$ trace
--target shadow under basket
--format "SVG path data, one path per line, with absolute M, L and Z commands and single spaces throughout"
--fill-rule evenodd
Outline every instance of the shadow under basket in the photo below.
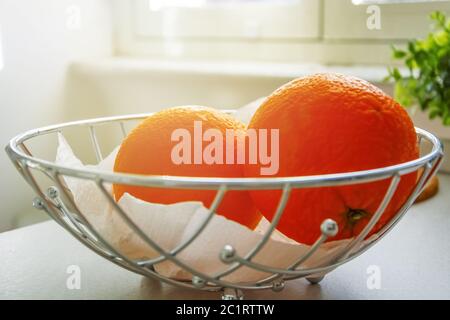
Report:
M 141 176 L 106 172 L 93 169 L 61 166 L 35 155 L 29 146 L 36 139 L 47 138 L 54 139 L 57 134 L 70 130 L 78 130 L 81 136 L 89 137 L 84 144 L 92 147 L 98 160 L 103 158 L 97 133 L 101 126 L 109 126 L 115 129 L 121 138 L 127 135 L 126 127 L 151 115 L 141 114 L 88 120 L 57 125 L 28 131 L 13 138 L 7 146 L 6 151 L 18 171 L 34 190 L 37 196 L 33 203 L 36 208 L 46 211 L 55 221 L 86 246 L 104 258 L 130 271 L 174 285 L 193 289 L 222 292 L 222 299 L 242 299 L 244 290 L 259 290 L 270 289 L 276 292 L 282 290 L 286 281 L 303 278 L 314 284 L 320 282 L 327 273 L 361 254 L 376 243 L 395 226 L 408 210 L 427 182 L 437 171 L 444 156 L 441 141 L 428 131 L 416 128 L 417 137 L 421 152 L 419 159 L 405 163 L 377 169 L 340 174 L 275 178 L 195 178 L 168 176 Z M 272 221 L 258 242 L 249 252 L 241 255 L 230 245 L 225 245 L 217 254 L 228 269 L 220 274 L 208 274 L 195 269 L 178 258 L 179 253 L 190 245 L 208 225 L 208 218 L 187 240 L 171 250 L 165 250 L 158 243 L 158 239 L 150 239 L 127 215 L 125 211 L 115 204 L 113 197 L 105 191 L 104 195 L 115 209 L 120 217 L 147 245 L 155 250 L 161 256 L 151 260 L 141 260 L 132 258 L 123 254 L 109 242 L 89 223 L 85 212 L 80 212 L 74 204 L 70 192 L 61 181 L 66 177 L 90 180 L 100 188 L 104 188 L 104 184 L 123 183 L 131 185 L 183 189 L 202 189 L 217 190 L 216 198 L 208 212 L 209 217 L 213 216 L 224 194 L 231 190 L 252 190 L 265 189 L 282 191 L 278 206 Z M 254 258 L 268 242 L 276 228 L 292 190 L 299 188 L 331 186 L 356 185 L 390 178 L 390 184 L 378 208 L 362 231 L 348 242 L 348 244 L 320 265 L 306 267 L 305 262 L 312 257 L 328 238 L 337 233 L 337 225 L 333 220 L 327 219 L 321 224 L 321 234 L 307 252 L 296 258 L 294 263 L 282 269 L 256 263 Z M 362 243 L 376 224 L 391 200 L 402 177 L 401 176 L 422 169 L 415 186 L 408 199 L 395 215 L 378 233 L 374 240 Z M 191 281 L 181 281 L 163 276 L 155 271 L 154 265 L 163 261 L 169 261 L 192 275 Z M 225 275 L 231 274 L 243 266 L 267 273 L 267 277 L 258 281 L 244 281 L 237 283 L 224 280 Z

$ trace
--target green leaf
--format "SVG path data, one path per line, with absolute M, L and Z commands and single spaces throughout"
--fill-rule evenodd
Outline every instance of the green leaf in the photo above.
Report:
M 449 43 L 449 34 L 445 31 L 441 31 L 434 34 L 434 40 L 436 43 L 437 44 L 442 47 L 447 46 Z
M 395 99 L 396 99 L 398 103 L 405 107 L 410 107 L 413 103 L 413 99 L 409 88 L 405 83 L 405 81 L 399 81 L 395 83 L 394 91 Z
M 426 39 L 422 40 L 417 40 L 414 46 L 414 53 L 416 53 L 418 51 L 426 51 L 426 52 L 431 50 L 435 44 L 435 40 L 433 34 L 430 34 Z
M 391 46 L 393 54 L 393 58 L 396 59 L 400 59 L 404 58 L 407 54 L 407 52 L 396 48 L 393 46 Z
M 438 21 L 440 16 L 442 15 L 442 13 L 438 11 L 435 11 L 430 14 L 430 18 L 433 20 Z
M 402 78 L 402 76 L 398 68 L 394 67 L 392 70 L 392 76 L 395 80 L 396 81 L 400 81 Z
M 433 120 L 434 119 L 438 116 L 440 116 L 441 112 L 441 110 L 437 109 L 433 109 L 435 110 L 430 110 L 429 113 L 429 119 Z
M 439 11 L 434 11 L 430 16 L 430 18 L 436 22 L 439 27 L 444 27 L 446 23 L 446 19 L 445 14 Z
M 430 102 L 429 111 L 429 118 L 432 119 L 436 118 L 437 116 L 441 117 L 443 113 L 440 105 L 438 102 L 433 100 L 433 101 Z
M 414 55 L 416 51 L 416 42 L 411 41 L 409 42 L 408 43 L 408 51 L 412 54 Z
M 384 83 L 388 83 L 392 80 L 392 76 L 390 74 L 386 76 L 382 79 L 383 84 Z
M 450 115 L 446 115 L 443 119 L 443 125 L 446 126 L 450 126 Z
M 394 52 L 394 58 L 397 59 L 401 59 L 405 57 L 406 57 L 407 53 L 404 51 L 398 50 Z
M 418 65 L 415 59 L 411 57 L 411 58 L 406 59 L 405 62 L 405 63 L 409 70 L 413 70 L 419 67 L 418 66 Z
M 446 63 L 447 65 L 450 58 L 450 56 L 448 56 L 450 52 L 449 53 L 449 48 L 445 47 L 441 47 L 443 48 L 439 48 L 436 54 L 438 58 L 440 61 L 441 66 L 444 66 L 444 68 Z

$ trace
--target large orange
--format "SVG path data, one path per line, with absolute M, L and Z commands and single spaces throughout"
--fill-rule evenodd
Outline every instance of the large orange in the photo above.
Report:
M 201 121 L 203 130 L 214 129 L 220 130 L 225 140 L 226 129 L 245 130 L 244 125 L 226 114 L 207 107 L 175 107 L 157 113 L 149 117 L 133 130 L 122 143 L 115 161 L 114 171 L 119 172 L 149 175 L 162 175 L 204 177 L 243 177 L 242 165 L 232 164 L 211 164 L 202 163 L 198 164 L 175 164 L 171 158 L 172 150 L 177 143 L 172 141 L 172 133 L 177 129 L 187 129 L 194 140 L 194 121 Z M 124 185 L 113 185 L 115 199 L 119 200 L 124 193 L 128 193 L 142 200 L 155 203 L 169 204 L 186 201 L 201 201 L 206 207 L 210 206 L 216 194 L 216 190 L 205 190 L 152 188 Z M 254 229 L 262 217 L 253 204 L 247 191 L 228 191 L 225 196 L 217 212 L 230 219 Z M 194 144 L 192 143 L 191 155 L 194 154 Z
M 295 80 L 276 90 L 262 105 L 257 111 L 249 124 L 249 128 L 262 129 L 280 129 L 280 168 L 276 176 L 302 176 L 349 172 L 383 167 L 398 164 L 418 158 L 418 149 L 415 131 L 412 122 L 403 108 L 379 89 L 367 82 L 353 77 L 334 74 L 318 74 Z M 313 188 L 293 191 L 278 227 L 281 232 L 300 243 L 311 244 L 320 236 L 320 223 L 329 217 L 338 223 L 340 232 L 332 240 L 349 238 L 359 233 L 373 215 L 387 190 L 390 180 L 349 186 Z M 380 229 L 394 215 L 410 194 L 416 181 L 416 172 L 403 177 L 389 206 L 369 236 Z M 271 220 L 280 197 L 280 191 L 253 191 L 251 195 L 257 207 L 265 217 Z M 247 177 L 259 176 L 260 165 L 247 165 L 244 171 Z

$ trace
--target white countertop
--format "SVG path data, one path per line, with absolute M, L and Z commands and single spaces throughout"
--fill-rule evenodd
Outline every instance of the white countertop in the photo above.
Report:
M 244 292 L 247 299 L 450 299 L 450 197 L 450 175 L 440 174 L 441 188 L 439 194 L 431 200 L 414 206 L 392 232 L 367 252 L 331 273 L 318 285 L 313 286 L 301 279 L 288 283 L 284 291 L 278 294 L 270 291 Z M 54 222 L 46 222 L 33 226 L 0 234 L 0 299 L 197 299 L 220 298 L 219 293 L 208 293 L 180 289 L 145 278 L 125 270 L 96 255 L 78 242 Z M 68 267 L 74 265 L 79 266 L 81 271 L 81 289 L 67 290 Z M 381 289 L 368 289 L 367 281 L 370 276 L 370 266 L 377 266 L 381 276 Z

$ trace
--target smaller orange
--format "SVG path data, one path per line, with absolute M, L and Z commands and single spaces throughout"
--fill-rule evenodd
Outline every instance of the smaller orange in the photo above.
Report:
M 208 164 L 204 162 L 198 163 L 177 163 L 173 161 L 173 151 L 178 142 L 173 142 L 173 133 L 177 130 L 183 130 L 191 135 L 195 139 L 195 123 L 201 123 L 204 132 L 211 128 L 221 132 L 224 140 L 219 142 L 225 144 L 226 132 L 228 128 L 236 131 L 245 130 L 245 125 L 225 113 L 207 107 L 191 106 L 185 106 L 166 109 L 147 118 L 130 133 L 123 142 L 116 158 L 114 168 L 115 172 L 129 173 L 145 175 L 162 175 L 200 177 L 243 177 L 243 166 L 236 164 L 227 164 L 224 153 L 223 163 L 216 163 Z M 135 197 L 148 202 L 166 204 L 189 201 L 201 201 L 205 207 L 210 207 L 217 193 L 217 190 L 201 190 L 145 187 L 114 184 L 113 191 L 117 202 L 125 192 Z M 254 205 L 247 191 L 227 191 L 218 209 L 217 213 L 252 229 L 256 227 L 262 217 Z M 193 158 L 196 150 L 193 142 L 189 152 Z M 202 151 L 209 143 L 202 141 Z M 234 140 L 234 147 L 237 148 L 237 144 Z

